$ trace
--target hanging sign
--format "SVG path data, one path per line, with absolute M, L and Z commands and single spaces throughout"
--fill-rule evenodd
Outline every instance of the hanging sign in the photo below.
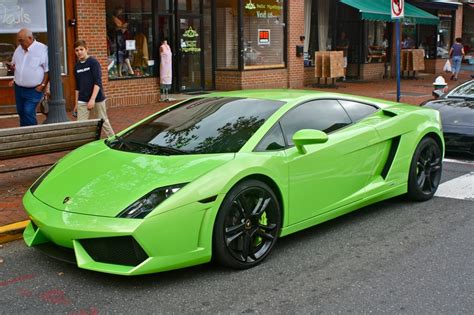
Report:
M 201 48 L 199 47 L 198 36 L 199 38 L 199 33 L 190 26 L 189 27 L 184 33 L 183 33 L 181 41 L 181 48 L 184 53 L 197 53 L 201 52 Z
M 258 45 L 270 45 L 270 29 L 258 29 Z
M 391 0 L 391 18 L 394 19 L 399 19 L 404 18 L 404 0 Z

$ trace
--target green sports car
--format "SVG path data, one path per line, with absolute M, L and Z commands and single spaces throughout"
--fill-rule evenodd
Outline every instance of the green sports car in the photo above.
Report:
M 420 202 L 433 196 L 440 182 L 444 149 L 439 113 L 435 110 L 350 95 L 294 90 L 249 90 L 207 94 L 173 105 L 133 125 L 116 136 L 85 145 L 67 155 L 42 175 L 24 196 L 23 202 L 31 220 L 24 233 L 25 243 L 57 258 L 75 263 L 81 268 L 121 275 L 135 275 L 164 271 L 208 262 L 212 259 L 226 266 L 241 269 L 255 266 L 266 258 L 279 238 L 344 214 L 372 203 L 402 194 Z

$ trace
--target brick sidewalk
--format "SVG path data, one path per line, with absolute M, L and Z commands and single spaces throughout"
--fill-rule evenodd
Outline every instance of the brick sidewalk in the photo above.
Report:
M 26 170 L 21 170 L 5 173 L 0 173 L 0 227 L 28 219 L 20 200 L 28 188 L 48 167 L 43 166 Z M 321 90 L 342 93 L 355 94 L 395 101 L 396 97 L 396 80 L 391 79 L 372 82 L 337 82 L 337 88 L 307 88 L 313 90 Z M 116 107 L 108 109 L 109 118 L 113 127 L 116 132 L 120 131 L 137 121 L 169 105 L 169 103 L 162 103 L 139 106 Z M 402 102 L 417 105 L 423 101 L 431 98 L 432 86 L 435 76 L 433 75 L 419 74 L 417 80 L 407 79 L 401 81 Z M 26 166 L 52 164 L 67 153 L 64 152 L 45 155 L 41 155 L 4 161 L 0 161 L 0 172 Z M 18 117 L 11 117 L 7 118 L 0 118 L 0 129 L 18 126 Z M 469 72 L 463 71 L 458 82 L 449 81 L 449 74 L 445 74 L 450 89 L 471 77 Z M 39 122 L 44 121 L 44 116 L 39 116 Z

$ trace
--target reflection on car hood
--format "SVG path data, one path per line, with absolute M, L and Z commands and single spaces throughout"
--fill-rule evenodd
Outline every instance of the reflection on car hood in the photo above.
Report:
M 161 156 L 130 153 L 108 149 L 104 149 L 104 145 L 93 145 L 88 148 L 81 149 L 71 154 L 55 167 L 39 186 L 34 194 L 38 199 L 54 208 L 70 212 L 110 217 L 114 217 L 128 206 L 155 188 L 181 183 L 191 182 L 202 175 L 234 158 L 235 154 L 189 155 Z M 96 146 L 96 150 L 91 149 Z
M 474 101 L 468 101 L 461 99 L 453 99 L 450 98 L 446 99 L 442 99 L 429 102 L 424 106 L 436 109 L 440 112 L 443 126 L 444 127 L 448 125 L 473 126 L 474 124 Z

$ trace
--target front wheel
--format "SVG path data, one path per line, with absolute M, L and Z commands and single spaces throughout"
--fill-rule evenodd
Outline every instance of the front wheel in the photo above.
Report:
M 219 210 L 214 227 L 213 244 L 213 254 L 215 259 L 223 265 L 238 269 L 246 269 L 255 266 L 265 259 L 275 244 L 278 237 L 281 224 L 281 212 L 278 200 L 271 188 L 263 182 L 256 180 L 246 180 L 236 185 L 226 196 Z
M 423 139 L 418 145 L 412 159 L 409 173 L 408 184 L 408 192 L 407 194 L 410 199 L 417 201 L 425 201 L 433 197 L 439 185 L 442 171 L 442 155 L 441 150 L 437 142 L 432 138 L 428 137 Z

